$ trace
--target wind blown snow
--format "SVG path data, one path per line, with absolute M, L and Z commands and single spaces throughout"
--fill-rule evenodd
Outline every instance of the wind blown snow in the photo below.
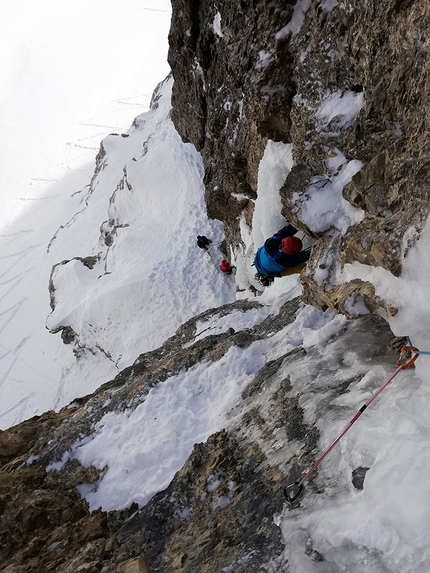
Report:
M 85 465 L 94 465 L 100 468 L 109 467 L 98 486 L 97 490 L 85 495 L 92 509 L 102 506 L 106 510 L 125 508 L 134 500 L 142 506 L 156 493 L 166 487 L 190 455 L 195 443 L 204 441 L 213 433 L 223 428 L 227 422 L 227 414 L 236 403 L 241 391 L 264 364 L 264 345 L 258 342 L 243 350 L 236 347 L 231 348 L 219 362 L 202 364 L 183 372 L 150 390 L 143 403 L 131 413 L 119 414 L 107 414 L 101 421 L 96 429 L 98 433 L 91 442 L 76 448 L 74 455 Z
M 171 79 L 161 87 L 156 108 L 140 116 L 125 136 L 109 135 L 103 142 L 104 155 L 101 169 L 94 178 L 91 185 L 67 197 L 54 190 L 40 201 L 39 208 L 16 222 L 2 237 L 2 292 L 4 312 L 0 315 L 3 353 L 0 358 L 2 395 L 1 424 L 6 427 L 51 408 L 57 409 L 79 396 L 91 392 L 137 358 L 139 354 L 161 345 L 185 321 L 209 308 L 220 306 L 235 299 L 234 279 L 220 272 L 219 265 L 224 255 L 216 247 L 223 238 L 222 224 L 207 218 L 202 182 L 203 170 L 200 156 L 191 145 L 182 143 L 169 118 Z M 44 325 L 48 314 L 47 327 L 54 332 L 64 326 L 70 326 L 79 338 L 78 360 L 57 335 L 49 334 Z M 196 238 L 201 233 L 214 240 L 208 256 L 196 246 Z M 48 288 L 48 280 L 54 264 L 53 278 L 55 307 L 50 314 Z M 93 269 L 80 259 L 95 256 Z

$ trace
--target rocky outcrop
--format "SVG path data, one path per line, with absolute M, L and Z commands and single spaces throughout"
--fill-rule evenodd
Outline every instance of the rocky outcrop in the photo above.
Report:
M 295 479 L 313 460 L 319 437 L 315 422 L 319 411 L 304 413 L 303 404 L 318 391 L 318 409 L 329 406 L 335 397 L 346 392 L 356 379 L 342 361 L 345 345 L 368 369 L 373 364 L 394 363 L 394 352 L 389 346 L 391 333 L 382 319 L 372 316 L 347 323 L 332 335 L 326 346 L 296 347 L 267 362 L 244 390 L 228 427 L 214 434 L 204 443 L 196 444 L 189 458 L 166 489 L 158 493 L 142 508 L 133 503 L 122 511 L 90 511 L 87 503 L 75 489 L 82 484 L 96 484 L 103 477 L 103 470 L 83 466 L 72 455 L 75 444 L 91 437 L 103 416 L 111 412 L 132 411 L 143 402 L 150 388 L 164 383 L 168 378 L 201 362 L 221 361 L 231 346 L 245 347 L 279 334 L 303 309 L 302 303 L 296 299 L 284 304 L 276 315 L 271 315 L 258 325 L 238 332 L 231 328 L 224 333 L 196 339 L 198 322 L 259 308 L 256 301 L 241 301 L 208 311 L 185 324 L 162 347 L 139 357 L 134 364 L 91 395 L 77 400 L 57 413 L 49 412 L 0 433 L 0 559 L 4 573 L 35 571 L 126 573 L 192 573 L 283 571 L 288 567 L 280 532 L 272 517 L 284 504 L 283 489 L 288 482 Z M 366 474 L 361 467 L 350 478 L 361 487 Z M 321 492 L 324 486 L 315 479 L 309 481 L 309 490 Z M 306 380 L 299 376 L 304 359 L 310 365 Z M 366 335 L 366 345 L 359 345 L 363 331 Z
M 172 2 L 173 14 L 169 40 L 169 60 L 175 80 L 172 94 L 173 120 L 178 131 L 184 140 L 192 142 L 204 157 L 206 198 L 209 216 L 223 220 L 227 225 L 227 237 L 230 242 L 240 241 L 236 219 L 243 211 L 252 216 L 252 200 L 256 198 L 258 166 L 268 139 L 290 141 L 290 106 L 296 90 L 292 79 L 293 59 L 287 42 L 277 42 L 272 32 L 290 20 L 294 5 L 278 6 L 274 3 L 242 1 L 234 4 L 226 2 L 215 4 L 182 0 Z
M 227 224 L 227 237 L 231 245 L 239 241 L 238 218 L 242 214 L 250 223 L 255 199 L 258 166 L 268 138 L 292 144 L 295 165 L 281 190 L 284 216 L 316 240 L 313 256 L 302 278 L 305 299 L 313 304 L 346 313 L 352 287 L 346 287 L 343 300 L 334 277 L 345 264 L 356 261 L 367 265 L 380 266 L 398 276 L 409 248 L 418 238 L 429 213 L 429 114 L 428 81 L 430 68 L 429 45 L 426 32 L 430 23 L 430 9 L 426 0 L 341 1 L 337 2 L 300 0 L 282 5 L 261 0 L 217 3 L 174 0 L 169 57 L 175 81 L 173 96 L 173 120 L 184 140 L 193 142 L 201 152 L 205 163 L 206 197 L 210 216 L 222 219 Z M 333 181 L 350 161 L 360 162 L 361 168 L 343 188 L 343 198 L 353 206 L 363 210 L 363 219 L 340 230 L 335 224 L 322 229 L 304 217 L 297 204 L 306 203 L 311 182 L 317 180 Z M 396 311 L 370 293 L 371 287 L 364 284 L 353 287 L 362 294 L 369 311 L 380 307 L 389 314 Z M 323 282 L 319 280 L 321 264 L 327 271 Z
M 39 464 L 32 463 L 33 452 L 39 440 L 43 440 L 66 420 L 70 410 L 64 409 L 58 414 L 51 412 L 24 422 L 14 428 L 0 432 L 0 506 L 1 510 L 0 531 L 0 550 L 1 570 L 10 573 L 20 573 L 26 571 L 100 571 L 96 566 L 101 556 L 109 553 L 109 531 L 106 513 L 99 511 L 90 513 L 87 502 L 81 497 L 75 487 L 78 482 L 93 481 L 99 473 L 93 468 L 86 469 L 75 464 L 65 480 L 58 480 L 56 475 Z

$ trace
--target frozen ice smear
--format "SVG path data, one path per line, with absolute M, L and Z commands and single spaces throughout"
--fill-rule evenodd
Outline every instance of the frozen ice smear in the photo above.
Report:
M 265 240 L 281 228 L 286 224 L 285 218 L 281 214 L 282 206 L 279 191 L 284 182 L 286 177 L 292 166 L 292 145 L 280 142 L 276 142 L 269 140 L 259 167 L 258 184 L 258 194 L 255 204 L 255 209 L 253 217 L 252 234 L 253 243 L 256 247 L 262 245 Z

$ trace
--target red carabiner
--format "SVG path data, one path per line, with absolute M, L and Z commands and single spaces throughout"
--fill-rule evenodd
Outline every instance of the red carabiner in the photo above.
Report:
M 404 346 L 400 349 L 400 353 L 401 353 L 405 351 L 410 351 L 416 353 L 408 360 L 410 361 L 406 362 L 403 366 L 402 365 L 402 361 L 400 358 L 397 362 L 397 365 L 402 367 L 403 368 L 401 369 L 406 369 L 410 367 L 417 359 L 419 356 L 419 349 L 415 347 L 411 346 Z

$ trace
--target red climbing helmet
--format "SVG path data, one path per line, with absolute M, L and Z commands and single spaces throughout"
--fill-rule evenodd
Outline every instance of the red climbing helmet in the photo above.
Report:
M 302 246 L 302 241 L 298 238 L 293 236 L 289 236 L 282 239 L 281 245 L 283 254 L 292 255 L 298 253 L 302 250 L 303 244 Z

